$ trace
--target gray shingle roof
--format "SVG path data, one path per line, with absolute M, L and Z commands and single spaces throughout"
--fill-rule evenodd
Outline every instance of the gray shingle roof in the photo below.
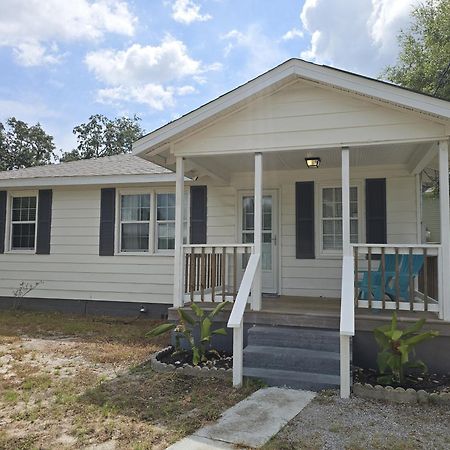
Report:
M 71 177 L 121 175 L 152 175 L 169 174 L 174 173 L 169 170 L 136 156 L 129 154 L 122 154 L 120 155 L 110 156 L 92 159 L 61 163 L 0 172 L 0 180 L 15 179 L 50 178 L 57 177 Z

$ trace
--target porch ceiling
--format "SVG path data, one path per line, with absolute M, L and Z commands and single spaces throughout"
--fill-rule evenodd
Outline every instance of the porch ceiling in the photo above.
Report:
M 350 165 L 354 167 L 360 166 L 393 165 L 411 165 L 419 152 L 425 154 L 430 148 L 432 143 L 424 143 L 379 145 L 356 147 L 350 148 Z M 267 152 L 263 154 L 263 166 L 265 171 L 306 169 L 305 158 L 316 156 L 321 158 L 321 168 L 337 168 L 341 166 L 341 155 L 340 148 L 309 151 L 304 150 L 288 151 Z M 243 154 L 238 154 L 207 156 L 189 158 L 194 164 L 202 167 L 210 172 L 218 174 L 229 174 L 239 172 L 252 172 L 254 168 L 254 157 L 250 152 Z

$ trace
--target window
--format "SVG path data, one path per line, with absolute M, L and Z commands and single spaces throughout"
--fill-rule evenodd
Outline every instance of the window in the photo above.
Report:
M 322 189 L 322 251 L 331 251 L 342 250 L 342 192 L 341 188 L 328 187 Z M 358 242 L 358 193 L 356 187 L 350 187 L 350 242 Z
M 150 220 L 150 194 L 131 194 L 129 195 L 121 195 L 120 202 L 120 252 L 149 252 Z
M 18 196 L 16 197 L 12 197 L 11 218 L 11 250 L 35 250 L 36 221 L 37 197 L 35 196 Z
M 157 193 L 156 216 L 156 230 L 157 250 L 169 250 L 175 248 L 175 193 Z

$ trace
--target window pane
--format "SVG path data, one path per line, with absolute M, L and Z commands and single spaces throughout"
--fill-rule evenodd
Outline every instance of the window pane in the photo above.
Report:
M 12 203 L 12 221 L 36 221 L 36 197 L 14 197 Z
M 324 203 L 323 206 L 323 217 L 326 218 L 330 218 L 334 217 L 334 208 L 332 203 Z
M 158 245 L 158 249 L 163 250 L 170 249 L 174 249 L 175 245 L 175 223 L 159 223 L 157 227 Z
M 175 200 L 176 202 L 175 194 L 171 193 L 162 193 L 157 195 L 157 220 L 165 221 L 166 220 L 175 220 Z
M 253 244 L 254 242 L 254 233 L 250 232 L 244 232 L 242 236 L 242 242 L 245 244 Z
M 334 201 L 333 190 L 332 188 L 324 188 L 323 191 L 323 201 L 326 202 L 332 202 Z
M 123 223 L 122 226 L 121 251 L 128 252 L 137 252 L 148 251 L 149 247 L 149 223 Z
M 132 195 L 121 195 L 121 221 L 150 221 L 150 194 L 136 194 Z
M 24 224 L 18 223 L 12 225 L 12 249 L 34 249 L 35 243 L 35 224 Z

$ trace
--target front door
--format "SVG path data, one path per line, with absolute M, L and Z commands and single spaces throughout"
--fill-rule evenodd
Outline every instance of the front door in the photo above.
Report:
M 263 211 L 262 252 L 261 262 L 262 274 L 262 292 L 274 294 L 278 293 L 278 244 L 277 195 L 277 191 L 264 191 L 262 206 Z M 240 231 L 241 243 L 254 243 L 254 197 L 252 193 L 243 193 L 240 197 Z

